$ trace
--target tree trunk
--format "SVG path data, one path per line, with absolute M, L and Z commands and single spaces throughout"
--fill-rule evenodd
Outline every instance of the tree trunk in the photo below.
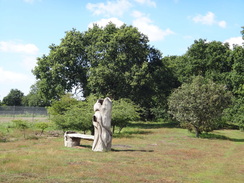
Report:
M 201 133 L 198 127 L 194 126 L 194 129 L 196 137 L 199 138 L 199 136 Z
M 112 128 L 112 132 L 114 135 L 115 129 L 115 125 L 113 125 Z
M 196 137 L 199 138 L 199 134 L 200 134 L 199 130 L 195 130 Z

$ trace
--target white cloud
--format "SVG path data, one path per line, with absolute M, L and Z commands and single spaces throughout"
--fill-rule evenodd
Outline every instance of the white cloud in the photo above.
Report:
M 218 24 L 220 27 L 225 28 L 227 25 L 228 24 L 224 21 L 219 21 Z
M 28 76 L 24 74 L 10 71 L 4 70 L 1 66 L 0 68 L 0 75 L 1 75 L 0 79 L 0 83 L 1 85 L 6 83 L 10 84 L 8 83 L 16 83 L 16 84 L 20 82 L 27 82 L 25 81 L 29 80 Z
M 169 28 L 165 30 L 159 29 L 161 28 L 153 24 L 153 21 L 144 14 L 138 11 L 134 11 L 132 14 L 132 16 L 136 19 L 134 20 L 133 21 L 133 26 L 137 27 L 141 32 L 148 36 L 150 41 L 157 41 L 162 40 L 167 36 L 175 33 L 169 29 Z
M 137 2 L 141 4 L 144 4 L 149 6 L 156 7 L 156 3 L 154 1 L 150 0 L 134 0 Z
M 34 44 L 25 44 L 17 43 L 10 41 L 6 41 L 8 42 L 1 41 L 0 44 L 0 51 L 5 52 L 15 53 L 32 54 L 37 54 L 39 50 Z
M 93 12 L 94 15 L 103 15 L 108 17 L 111 16 L 121 16 L 133 5 L 128 1 L 130 0 L 118 0 L 116 1 L 107 1 L 107 3 L 95 3 L 97 4 L 88 3 L 86 6 L 87 9 Z
M 100 27 L 104 27 L 110 22 L 114 23 L 117 27 L 119 27 L 123 25 L 125 23 L 116 18 L 109 18 L 107 19 L 102 19 L 96 22 L 93 22 L 88 25 L 89 28 L 92 28 L 94 23 L 95 24 L 96 24 Z
M 198 15 L 193 18 L 193 21 L 197 23 L 203 23 L 201 24 L 211 25 L 215 22 L 214 19 L 215 15 L 211 12 L 208 12 L 205 16 L 201 15 Z
M 198 15 L 192 18 L 192 20 L 196 23 L 200 23 L 206 25 L 212 25 L 216 24 L 221 27 L 224 28 L 228 25 L 227 24 L 226 22 L 222 20 L 223 21 L 216 21 L 215 16 L 215 14 L 211 12 L 208 12 L 207 14 L 203 16 L 204 15 Z
M 26 96 L 29 93 L 30 87 L 35 81 L 35 77 L 30 74 L 25 74 L 17 72 L 6 70 L 4 68 L 0 67 L 0 100 L 4 99 L 2 98 L 6 96 L 7 96 L 11 89 L 18 89 L 23 92 Z
M 225 43 L 229 43 L 231 49 L 233 49 L 233 45 L 237 45 L 242 46 L 243 44 L 243 40 L 241 36 L 239 37 L 233 37 L 228 39 L 223 42 Z

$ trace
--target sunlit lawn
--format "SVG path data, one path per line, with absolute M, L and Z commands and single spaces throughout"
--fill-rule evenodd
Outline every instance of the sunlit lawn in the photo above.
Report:
M 224 130 L 216 131 L 205 138 L 196 138 L 186 130 L 178 128 L 161 123 L 135 123 L 128 127 L 122 130 L 122 134 L 116 134 L 113 140 L 113 151 L 104 153 L 98 152 L 93 152 L 91 149 L 92 141 L 81 141 L 82 145 L 76 148 L 70 148 L 64 147 L 63 137 L 42 137 L 37 140 L 27 140 L 21 139 L 10 142 L 0 142 L 0 182 L 11 182 L 16 183 L 21 182 L 43 182 L 47 183 L 62 182 L 162 182 L 190 182 L 223 183 L 244 182 L 244 132 L 236 130 Z

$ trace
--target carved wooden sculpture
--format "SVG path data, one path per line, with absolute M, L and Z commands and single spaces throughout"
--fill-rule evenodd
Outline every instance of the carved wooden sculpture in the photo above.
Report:
M 94 133 L 94 140 L 92 148 L 93 151 L 109 151 L 111 150 L 112 138 L 112 133 L 110 129 L 111 127 L 111 117 L 112 107 L 112 103 L 111 99 L 107 97 L 104 100 L 100 99 L 94 104 L 94 109 L 95 113 L 93 117 Z

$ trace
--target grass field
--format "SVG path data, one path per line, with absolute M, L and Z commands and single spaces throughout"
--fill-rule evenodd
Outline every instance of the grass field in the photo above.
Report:
M 128 127 L 122 130 L 122 134 L 114 134 L 112 151 L 103 153 L 99 152 L 93 152 L 91 149 L 92 141 L 81 141 L 81 146 L 74 148 L 70 148 L 64 147 L 62 134 L 58 137 L 54 137 L 46 135 L 37 139 L 28 140 L 21 137 L 17 140 L 10 142 L 0 143 L 0 182 L 25 183 L 41 182 L 50 183 L 81 182 L 119 182 L 157 182 L 176 183 L 180 182 L 199 183 L 240 183 L 244 182 L 244 132 L 236 130 L 223 130 L 215 131 L 204 138 L 195 138 L 193 134 L 184 129 L 177 128 L 166 123 L 146 123 L 140 122 L 132 124 Z

